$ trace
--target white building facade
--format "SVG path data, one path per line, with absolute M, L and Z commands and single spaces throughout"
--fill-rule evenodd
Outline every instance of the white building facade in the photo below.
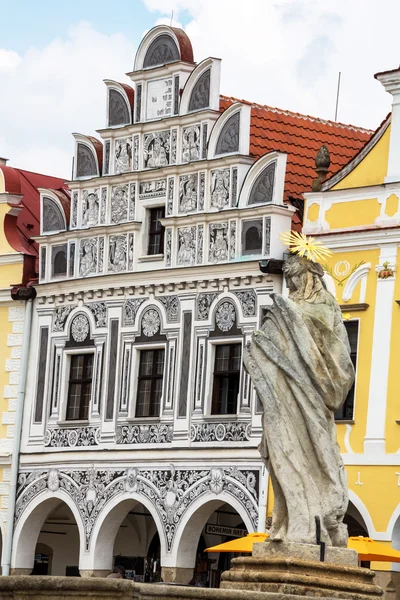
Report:
M 146 577 L 145 557 L 151 558 L 152 573 L 160 566 L 163 580 L 188 582 L 192 577 L 198 551 L 224 540 L 224 530 L 265 531 L 268 479 L 257 449 L 261 433 L 261 408 L 241 360 L 244 345 L 261 322 L 264 307 L 270 303 L 269 294 L 282 291 L 281 275 L 264 275 L 259 268 L 260 259 L 281 259 L 285 249 L 278 236 L 290 229 L 294 208 L 284 200 L 287 153 L 272 150 L 256 160 L 250 153 L 252 106 L 232 101 L 222 113 L 220 107 L 220 60 L 211 58 L 195 65 L 190 41 L 182 30 L 161 26 L 150 31 L 140 44 L 131 77 L 136 89 L 107 79 L 107 127 L 99 131 L 103 142 L 75 133 L 76 149 L 70 201 L 51 190 L 41 190 L 40 276 L 33 319 L 12 557 L 13 573 L 45 572 L 55 574 L 105 575 L 119 561 L 135 571 L 138 579 Z

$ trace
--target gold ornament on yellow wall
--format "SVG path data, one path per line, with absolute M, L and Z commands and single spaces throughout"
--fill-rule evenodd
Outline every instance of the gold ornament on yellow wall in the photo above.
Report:
M 312 237 L 307 237 L 305 234 L 297 232 L 290 231 L 281 234 L 280 238 L 284 245 L 289 246 L 290 252 L 306 258 L 308 260 L 316 262 L 321 262 L 321 260 L 328 258 L 333 254 L 331 250 L 325 246 L 321 244 L 321 242 Z

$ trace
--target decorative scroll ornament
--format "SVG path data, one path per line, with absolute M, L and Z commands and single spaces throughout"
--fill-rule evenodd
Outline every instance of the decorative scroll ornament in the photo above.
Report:
M 236 312 L 234 306 L 229 302 L 224 302 L 217 308 L 216 315 L 216 323 L 218 327 L 221 331 L 226 332 L 230 330 L 233 326 L 236 320 Z
M 174 295 L 175 296 L 162 296 L 157 298 L 164 306 L 166 311 L 167 317 L 167 322 L 177 322 L 179 317 L 179 300 L 178 296 Z
M 171 443 L 173 439 L 173 424 L 152 424 L 150 425 L 128 425 L 118 426 L 117 431 L 116 443 L 121 445 L 138 444 Z
M 307 237 L 305 234 L 293 231 L 280 234 L 280 238 L 283 243 L 289 247 L 291 253 L 297 254 L 302 257 L 306 257 L 307 260 L 319 262 L 323 259 L 328 258 L 333 254 L 331 250 L 325 246 L 322 245 L 320 241 L 312 237 Z
M 58 472 L 56 469 L 51 469 L 48 474 L 47 481 L 47 485 L 49 490 L 53 492 L 56 492 L 59 488 L 60 484 Z
M 239 442 L 249 441 L 251 434 L 251 423 L 232 421 L 234 422 L 216 423 L 196 423 L 191 425 L 191 442 Z
M 89 323 L 87 317 L 83 314 L 78 314 L 73 320 L 71 326 L 71 333 L 72 337 L 75 341 L 79 343 L 84 341 L 87 337 L 89 333 Z
M 125 303 L 123 314 L 124 318 L 124 326 L 130 326 L 134 325 L 136 317 L 137 312 L 143 302 L 145 302 L 146 298 L 135 298 L 133 299 L 128 299 Z
M 55 310 L 53 328 L 53 332 L 62 332 L 64 329 L 65 323 L 68 317 L 71 312 L 76 306 L 63 306 L 65 307 L 60 307 Z
M 159 315 L 156 309 L 148 309 L 144 314 L 142 318 L 142 328 L 143 334 L 148 337 L 152 337 L 159 331 L 161 324 Z
M 197 297 L 197 320 L 206 320 L 209 318 L 209 314 L 211 305 L 215 299 L 219 295 L 215 292 L 206 292 L 204 293 L 200 293 Z
M 238 298 L 241 304 L 242 310 L 244 317 L 248 317 L 256 315 L 256 293 L 252 290 L 245 290 L 243 291 L 234 292 Z
M 58 428 L 46 430 L 44 443 L 45 447 L 64 448 L 95 446 L 99 444 L 100 434 L 100 428 L 92 427 L 81 427 L 73 429 L 65 428 Z
M 95 302 L 85 305 L 92 313 L 95 319 L 96 327 L 107 327 L 107 308 L 105 302 Z

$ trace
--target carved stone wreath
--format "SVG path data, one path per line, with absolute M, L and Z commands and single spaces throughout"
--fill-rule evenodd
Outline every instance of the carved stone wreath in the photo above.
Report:
M 216 323 L 218 327 L 221 331 L 226 332 L 230 330 L 233 326 L 235 322 L 236 318 L 236 314 L 234 306 L 229 302 L 224 302 L 217 308 L 216 315 Z
M 159 330 L 161 325 L 160 318 L 158 312 L 154 309 L 148 309 L 144 314 L 142 318 L 142 328 L 143 334 L 149 337 L 153 337 Z
M 89 323 L 87 317 L 82 314 L 78 314 L 73 320 L 71 326 L 71 334 L 74 341 L 78 342 L 82 342 L 86 339 L 89 332 Z

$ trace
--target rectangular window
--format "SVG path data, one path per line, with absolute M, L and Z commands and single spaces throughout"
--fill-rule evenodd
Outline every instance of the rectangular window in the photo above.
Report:
M 237 402 L 239 390 L 241 362 L 241 344 L 229 344 L 225 345 L 217 345 L 215 352 L 214 377 L 213 387 L 212 406 L 211 414 L 217 414 L 221 415 L 228 414 L 236 414 L 237 410 Z
M 359 321 L 349 321 L 344 323 L 347 333 L 350 345 L 350 356 L 355 369 L 357 364 L 357 353 L 359 329 Z M 352 420 L 354 415 L 355 382 L 354 382 L 349 392 L 343 405 L 335 414 L 335 418 L 337 421 L 346 420 Z
M 165 217 L 165 207 L 158 207 L 150 209 L 149 222 L 149 239 L 148 254 L 153 255 L 162 254 L 164 251 L 164 235 L 165 229 L 159 220 Z
M 136 406 L 136 417 L 159 417 L 160 411 L 163 383 L 164 361 L 164 349 L 155 349 L 153 350 L 144 350 L 140 352 L 140 357 L 138 383 Z
M 80 355 L 71 355 L 70 371 L 68 393 L 67 409 L 66 420 L 87 420 L 89 416 L 89 408 L 91 397 L 93 370 L 94 354 L 84 354 Z

